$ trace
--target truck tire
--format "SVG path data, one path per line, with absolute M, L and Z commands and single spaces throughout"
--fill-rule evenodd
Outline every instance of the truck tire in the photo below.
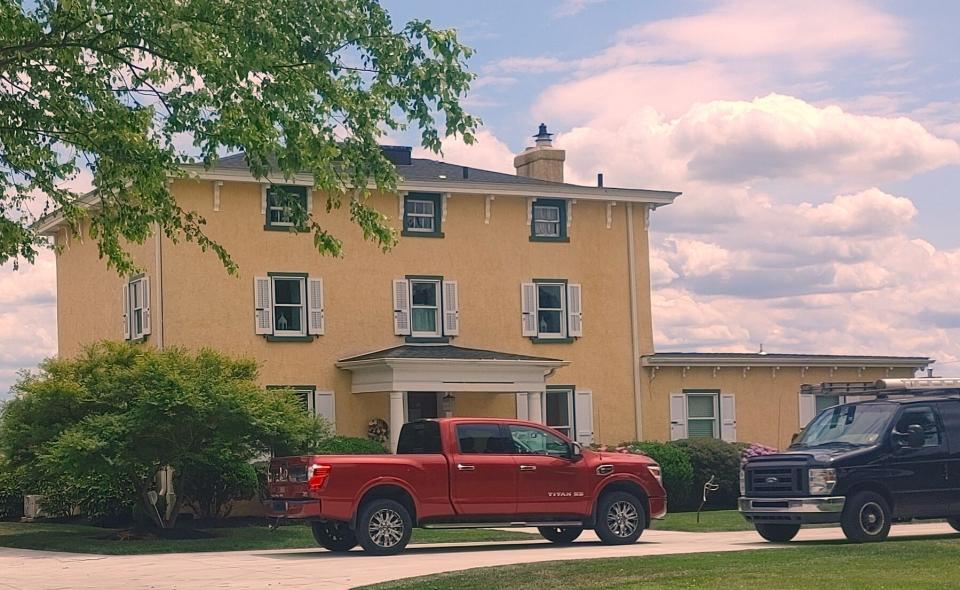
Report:
M 801 527 L 799 524 L 765 524 L 757 523 L 755 526 L 757 533 L 766 540 L 772 542 L 788 542 L 796 536 Z
M 631 493 L 620 491 L 613 491 L 602 496 L 597 505 L 595 532 L 604 544 L 612 545 L 633 544 L 643 532 L 646 522 L 646 512 L 642 501 Z
M 583 527 L 538 527 L 539 533 L 547 540 L 557 544 L 570 544 L 580 536 L 583 530 Z
M 364 550 L 375 555 L 393 555 L 402 551 L 410 540 L 413 526 L 409 511 L 400 503 L 390 499 L 383 498 L 373 500 L 365 504 L 361 508 L 356 530 L 357 540 Z
M 951 517 L 947 518 L 948 524 L 957 531 L 960 532 L 960 517 L 954 516 L 956 517 Z
M 888 536 L 891 524 L 891 510 L 886 500 L 879 494 L 869 491 L 862 491 L 848 498 L 845 504 L 841 520 L 841 527 L 848 540 L 858 543 L 883 541 Z
M 346 522 L 332 521 L 326 521 L 324 522 L 313 522 L 312 525 L 313 536 L 319 545 L 328 550 L 334 552 L 348 552 L 358 544 L 356 536 Z

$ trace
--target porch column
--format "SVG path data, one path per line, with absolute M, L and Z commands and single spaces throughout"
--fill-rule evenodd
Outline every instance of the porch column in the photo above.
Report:
M 400 431 L 404 422 L 404 415 L 403 392 L 395 391 L 391 391 L 390 396 L 389 432 L 390 438 L 390 451 L 396 454 L 400 435 Z
M 540 392 L 529 392 L 527 396 L 528 408 L 528 420 L 537 423 L 543 423 L 541 399 L 543 394 Z

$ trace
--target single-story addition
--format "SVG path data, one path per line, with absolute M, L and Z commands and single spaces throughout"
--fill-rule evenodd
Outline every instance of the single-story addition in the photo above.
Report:
M 793 435 L 808 423 L 820 410 L 852 399 L 805 396 L 799 394 L 801 384 L 831 381 L 872 381 L 884 378 L 911 377 L 934 362 L 926 357 L 801 354 L 662 352 L 643 357 L 642 364 L 649 380 L 649 398 L 643 401 L 649 438 L 672 440 L 701 436 L 721 438 L 728 441 L 757 442 L 781 448 L 788 445 Z

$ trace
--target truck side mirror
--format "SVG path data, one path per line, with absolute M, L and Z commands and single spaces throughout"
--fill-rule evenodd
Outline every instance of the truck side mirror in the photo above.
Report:
M 922 448 L 925 443 L 925 434 L 922 426 L 918 424 L 913 424 L 907 427 L 906 443 L 908 447 L 913 449 Z
M 569 454 L 568 458 L 574 462 L 581 460 L 583 456 L 582 453 L 582 445 L 577 442 L 571 442 L 569 446 Z

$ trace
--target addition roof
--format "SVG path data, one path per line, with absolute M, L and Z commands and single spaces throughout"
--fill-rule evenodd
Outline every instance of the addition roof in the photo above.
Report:
M 924 368 L 936 361 L 928 357 L 908 356 L 847 355 L 763 353 L 713 353 L 691 352 L 662 352 L 643 357 L 643 365 L 648 366 L 738 366 L 761 365 L 826 366 L 872 366 Z
M 341 359 L 338 364 L 356 363 L 368 361 L 409 360 L 492 361 L 514 361 L 524 363 L 532 363 L 567 364 L 563 360 L 552 358 L 462 347 L 446 344 L 407 344 Z

